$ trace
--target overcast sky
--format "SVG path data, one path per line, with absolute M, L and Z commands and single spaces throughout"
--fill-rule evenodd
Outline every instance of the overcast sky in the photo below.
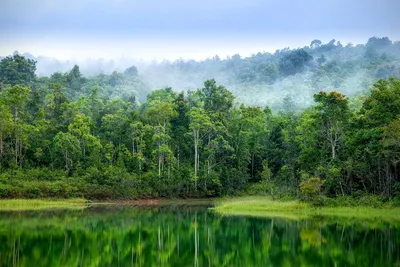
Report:
M 222 57 L 238 53 L 244 56 L 263 51 L 273 52 L 279 48 L 289 47 L 294 48 L 307 45 L 314 39 L 320 39 L 325 43 L 334 38 L 342 42 L 364 43 L 372 36 L 387 36 L 393 40 L 400 40 L 400 0 L 217 0 L 69 0 L 65 1 L 53 0 L 0 0 L 0 55 L 7 55 L 16 50 L 37 55 L 53 56 L 60 59 L 93 57 L 116 58 L 125 57 L 150 60 L 155 59 L 201 59 L 218 54 Z

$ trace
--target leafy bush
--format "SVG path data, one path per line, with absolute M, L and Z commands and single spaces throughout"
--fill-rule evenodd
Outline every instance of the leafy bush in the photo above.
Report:
M 14 197 L 12 195 L 12 187 L 9 185 L 0 183 L 0 198 L 10 198 Z
M 23 170 L 19 169 L 9 170 L 3 173 L 2 176 L 3 179 L 13 180 L 36 181 L 52 181 L 65 180 L 65 171 L 61 170 L 53 170 L 48 168 L 42 167 L 44 168 L 39 168 L 27 169 Z
M 270 185 L 264 182 L 258 182 L 260 183 L 255 183 L 248 186 L 245 190 L 245 194 L 248 195 L 266 195 L 269 193 L 270 189 Z
M 321 189 L 325 181 L 317 177 L 312 177 L 307 180 L 300 183 L 300 189 L 301 199 L 306 201 L 315 202 L 315 204 L 322 205 L 321 201 L 320 196 Z

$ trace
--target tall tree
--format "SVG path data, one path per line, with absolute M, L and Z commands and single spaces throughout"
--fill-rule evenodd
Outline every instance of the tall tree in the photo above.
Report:
M 204 109 L 193 107 L 189 112 L 190 123 L 189 127 L 192 132 L 191 133 L 193 138 L 194 150 L 194 171 L 195 187 L 197 190 L 197 183 L 199 164 L 200 160 L 199 159 L 199 147 L 201 144 L 204 137 L 208 132 L 212 126 L 211 121 Z
M 87 151 L 90 155 L 91 163 L 98 161 L 98 153 L 100 152 L 101 146 L 100 142 L 97 137 L 93 136 L 91 133 L 91 123 L 90 118 L 82 114 L 77 114 L 73 119 L 71 123 L 68 127 L 69 132 L 78 139 L 81 147 L 82 151 L 81 155 L 83 156 L 83 163 L 86 164 Z M 93 161 L 93 157 L 95 158 Z
M 28 114 L 26 108 L 29 97 L 31 90 L 27 87 L 23 87 L 19 85 L 15 85 L 6 89 L 5 96 L 6 102 L 10 109 L 12 113 L 13 119 L 13 127 L 14 149 L 14 160 L 15 166 L 22 166 L 22 162 L 25 150 L 28 146 L 28 135 L 32 127 L 27 123 L 27 118 Z
M 67 172 L 67 182 L 68 180 L 68 176 L 70 173 L 72 169 L 74 163 L 77 159 L 81 151 L 79 141 L 76 137 L 69 133 L 66 133 L 60 132 L 54 137 L 54 141 L 55 149 L 58 151 L 63 155 L 64 167 L 64 168 Z
M 321 133 L 324 138 L 328 143 L 331 151 L 331 157 L 333 161 L 336 158 L 338 150 L 340 146 L 344 141 L 345 127 L 349 117 L 349 112 L 348 99 L 344 95 L 339 92 L 333 91 L 328 93 L 322 91 L 314 95 L 314 98 L 317 103 L 321 103 L 316 107 L 319 113 L 319 117 L 321 125 Z
M 207 112 L 222 113 L 226 113 L 232 108 L 233 104 L 234 97 L 231 92 L 221 85 L 217 85 L 215 80 L 211 79 L 204 82 L 204 86 L 202 90 L 205 96 L 204 103 L 204 108 Z
M 9 109 L 5 104 L 1 103 L 0 104 L 0 164 L 5 154 L 5 148 L 4 150 L 5 144 L 5 139 L 12 135 L 13 123 L 12 115 Z
M 157 155 L 158 175 L 161 176 L 161 172 L 164 168 L 164 165 L 168 158 L 172 158 L 171 157 L 172 152 L 168 145 L 168 141 L 170 140 L 169 129 L 171 119 L 177 116 L 177 113 L 175 109 L 175 105 L 173 103 L 173 92 L 168 88 L 164 90 L 159 90 L 155 91 L 148 96 L 148 108 L 146 111 L 146 115 L 153 124 L 154 130 L 153 140 L 156 146 L 156 150 L 152 152 Z
M 5 58 L 0 61 L 0 82 L 7 85 L 13 86 L 17 85 L 26 86 L 31 86 L 36 78 L 35 72 L 36 70 L 36 63 L 34 60 L 28 59 L 18 54 L 14 54 L 16 55 L 10 56 Z

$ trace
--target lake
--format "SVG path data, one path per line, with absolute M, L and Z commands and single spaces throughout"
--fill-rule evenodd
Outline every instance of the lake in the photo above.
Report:
M 370 220 L 359 221 L 347 218 L 321 217 L 299 220 L 279 218 L 225 217 L 214 213 L 204 205 L 129 206 L 108 205 L 100 205 L 81 210 L 58 210 L 15 212 L 0 212 L 0 266 L 175 266 L 388 266 L 400 266 L 400 224 Z

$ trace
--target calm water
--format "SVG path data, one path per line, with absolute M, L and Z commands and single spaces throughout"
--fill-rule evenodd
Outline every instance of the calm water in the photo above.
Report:
M 0 212 L 0 266 L 174 266 L 366 266 L 400 266 L 400 225 L 391 224 L 377 221 L 359 221 L 330 218 L 317 218 L 297 221 L 273 218 L 264 219 L 247 217 L 222 217 L 214 214 L 205 207 L 130 207 L 103 206 L 89 208 L 82 211 Z

